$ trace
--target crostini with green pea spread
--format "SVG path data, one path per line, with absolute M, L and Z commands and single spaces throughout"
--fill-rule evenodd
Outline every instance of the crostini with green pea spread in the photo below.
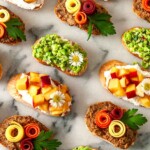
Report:
M 83 74 L 86 70 L 88 65 L 88 60 L 86 51 L 84 51 L 82 47 L 78 45 L 78 44 L 71 41 L 63 38 L 56 34 L 49 34 L 45 36 L 36 41 L 34 45 L 32 47 L 32 54 L 35 59 L 39 62 L 45 65 L 51 66 L 56 68 L 59 70 L 60 70 L 68 75 L 73 76 L 79 76 Z
M 72 149 L 73 150 L 97 150 L 88 146 L 80 146 Z
M 142 59 L 142 67 L 146 69 L 150 68 L 150 29 L 141 27 L 135 27 L 130 29 L 125 32 L 124 33 L 122 36 L 122 42 L 125 47 L 129 52 L 137 57 L 140 57 L 138 58 Z

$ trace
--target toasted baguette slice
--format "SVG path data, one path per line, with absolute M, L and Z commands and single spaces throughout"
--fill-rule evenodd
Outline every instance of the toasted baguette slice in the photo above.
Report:
M 9 44 L 9 45 L 13 45 L 17 44 L 22 41 L 22 40 L 18 38 L 16 39 L 13 38 L 8 35 L 7 30 L 2 38 L 0 38 L 0 43 Z M 10 16 L 10 19 L 14 18 L 18 18 L 22 24 L 23 25 L 19 26 L 20 30 L 22 30 L 22 32 L 25 32 L 25 25 L 21 19 L 11 11 L 5 7 L 0 5 L 0 11 L 2 9 L 6 9 L 10 14 L 11 18 Z
M 142 61 L 142 65 L 144 68 L 148 68 L 150 67 L 149 60 L 150 62 L 150 58 L 147 48 L 150 50 L 149 46 L 148 44 L 149 40 L 146 36 L 145 38 L 145 35 L 149 36 L 149 33 L 147 33 L 148 30 L 150 33 L 150 29 L 148 28 L 139 27 L 135 27 L 133 28 L 132 28 L 124 32 L 122 36 L 122 43 L 127 50 L 133 55 L 141 59 L 142 59 L 143 63 Z M 138 42 L 139 37 L 136 41 L 134 40 L 134 36 L 136 39 L 136 35 L 133 34 L 134 32 L 139 33 L 143 32 L 141 33 L 145 34 L 143 36 L 143 40 L 144 38 L 143 42 L 138 43 L 140 42 L 137 43 L 139 44 L 135 44 L 133 45 L 137 47 L 137 49 L 135 49 L 133 53 L 132 51 L 134 50 L 132 50 L 133 49 L 129 47 L 127 41 L 128 43 L 127 39 L 125 39 L 126 36 L 125 35 L 129 33 L 132 35 L 132 39 L 131 42 L 136 42 L 137 40 Z M 140 45 L 141 43 L 144 44 L 144 42 L 147 42 L 147 46 L 146 44 L 144 45 L 145 47 L 141 49 Z M 144 59 L 147 57 L 149 59 Z M 146 33 L 145 32 L 144 30 L 146 30 Z M 144 54 L 146 55 L 143 55 Z
M 133 0 L 133 10 L 138 16 L 147 21 L 150 22 L 150 12 L 146 11 L 143 7 L 142 9 L 142 0 Z
M 22 4 L 20 4 L 15 0 L 4 0 L 11 3 L 21 8 L 29 10 L 38 10 L 42 8 L 44 4 L 44 0 L 36 0 L 36 2 L 28 3 L 22 0 Z
M 68 13 L 68 12 L 65 7 L 65 4 L 66 0 L 58 0 L 57 5 L 55 7 L 55 12 L 57 16 L 61 21 L 65 22 L 71 26 L 75 26 L 87 32 L 88 30 L 88 23 L 89 25 L 88 21 L 87 24 L 81 25 L 77 24 L 74 19 L 74 16 L 72 14 Z M 104 7 L 97 3 L 96 2 L 95 0 L 94 0 L 96 5 L 96 9 L 98 13 L 108 13 L 108 12 Z M 101 34 L 99 30 L 94 26 L 92 32 L 92 34 L 96 35 L 100 35 Z M 83 1 L 85 0 L 81 0 L 81 2 Z
M 92 148 L 88 146 L 80 146 L 72 149 L 73 150 L 98 150 L 93 148 Z
M 127 64 L 123 62 L 116 60 L 111 60 L 105 63 L 100 67 L 99 74 L 100 80 L 104 88 L 105 87 L 109 92 L 111 92 L 113 94 L 111 91 L 109 91 L 107 86 L 106 85 L 106 79 L 104 75 L 104 72 L 110 70 L 112 67 L 117 66 L 126 66 Z M 125 100 L 127 101 L 134 104 L 138 106 L 142 106 L 146 108 L 150 108 L 150 96 L 145 94 L 144 95 L 143 97 L 142 97 L 138 95 L 135 97 L 137 98 L 136 101 L 133 101 L 133 99 L 130 100 L 130 99 Z M 150 78 L 148 77 L 143 77 L 143 79 L 146 78 Z M 141 71 L 143 71 L 142 68 Z M 141 83 L 143 81 L 142 79 Z M 118 97 L 120 98 L 119 95 Z M 136 86 L 137 88 L 137 85 Z
M 35 109 L 34 106 L 24 100 L 20 94 L 19 95 L 17 88 L 16 90 L 16 86 L 17 80 L 19 80 L 21 76 L 21 74 L 18 74 L 14 76 L 9 80 L 7 87 L 7 89 L 10 95 L 16 100 L 31 108 L 33 108 L 35 110 L 36 110 L 41 113 L 51 116 L 62 117 L 66 115 L 70 112 L 71 106 L 71 101 L 69 106 L 68 104 L 69 109 L 68 107 L 68 109 L 63 111 L 62 113 L 58 107 L 58 111 L 57 109 L 55 109 L 52 111 L 47 111 L 39 109 L 37 106 Z M 60 83 L 54 80 L 52 80 L 55 84 L 56 85 L 61 85 Z M 69 95 L 70 95 L 69 92 L 70 91 L 65 92 Z
M 81 72 L 76 73 L 70 70 L 67 70 L 67 69 L 64 71 L 58 66 L 55 64 L 47 64 L 47 62 L 38 58 L 35 57 L 33 53 L 33 57 L 40 63 L 44 65 L 55 67 L 57 69 L 68 75 L 73 76 L 80 76 L 87 70 L 88 64 L 88 60 L 87 55 L 83 60 L 83 61 L 85 64 L 80 71 Z M 64 39 L 61 37 L 62 40 L 65 40 L 69 42 L 72 46 L 77 45 L 78 45 L 81 52 L 84 51 L 82 52 L 86 53 L 81 46 L 80 46 L 76 43 L 73 42 L 69 40 Z M 34 51 L 34 47 L 38 45 L 40 45 L 40 43 L 43 37 L 41 38 L 34 43 L 32 50 L 32 53 Z M 56 36 L 58 36 L 57 34 Z
M 2 65 L 0 63 L 0 80 L 2 77 L 3 72 L 2 69 Z
M 20 148 L 20 142 L 14 143 L 11 142 L 7 140 L 5 136 L 5 132 L 7 128 L 11 123 L 13 121 L 14 121 L 20 124 L 24 127 L 26 125 L 30 123 L 34 123 L 38 124 L 38 127 L 39 125 L 41 131 L 44 130 L 44 131 L 48 131 L 49 129 L 41 123 L 32 117 L 30 116 L 24 116 L 14 115 L 16 116 L 12 116 L 4 120 L 0 125 L 0 144 L 2 144 L 2 145 L 10 150 L 17 150 L 17 149 L 19 150 Z
M 126 124 L 126 132 L 123 136 L 119 138 L 115 138 L 110 135 L 107 128 L 106 129 L 102 129 L 98 127 L 95 123 L 95 116 L 97 112 L 103 109 L 107 109 L 109 111 L 114 110 L 112 109 L 120 107 L 108 101 L 104 102 L 102 102 L 94 104 L 90 106 L 89 107 L 86 113 L 85 118 L 85 122 L 89 131 L 93 133 L 95 135 L 99 137 L 109 143 L 113 145 L 122 149 L 126 149 L 132 145 L 133 145 L 136 139 L 137 133 L 137 131 L 130 129 Z

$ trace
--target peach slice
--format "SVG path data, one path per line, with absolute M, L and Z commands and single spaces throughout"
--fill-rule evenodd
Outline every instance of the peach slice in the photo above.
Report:
M 131 68 L 130 70 L 129 68 L 130 74 L 129 73 L 130 77 L 130 78 L 137 77 L 138 77 L 137 70 L 135 68 Z
M 49 110 L 49 102 L 48 101 L 44 101 L 44 103 L 40 104 L 39 107 L 41 110 L 48 112 Z
M 114 79 L 110 79 L 108 86 L 108 88 L 113 94 L 115 92 L 121 87 L 119 79 L 115 78 Z
M 46 86 L 47 87 L 43 87 L 41 90 L 42 94 L 44 94 L 53 89 L 52 88 L 51 86 Z
M 117 67 L 112 67 L 111 71 L 110 72 L 111 77 L 113 78 L 117 78 L 118 77 L 119 69 L 115 68 Z
M 128 99 L 132 98 L 136 96 L 136 88 L 135 84 L 131 84 L 127 86 L 126 91 L 126 95 Z
M 129 71 L 130 70 L 126 69 L 123 68 L 119 70 L 119 74 L 118 77 L 121 78 L 125 76 L 129 75 Z
M 51 85 L 50 78 L 47 74 L 46 76 L 42 76 L 40 77 L 41 79 L 42 87 L 48 86 Z
M 50 99 L 50 95 L 55 92 L 59 90 L 58 89 L 57 87 L 55 88 L 54 88 L 51 90 L 50 90 L 44 94 L 44 96 L 45 100 L 49 101 Z
M 16 89 L 19 90 L 27 90 L 27 89 L 29 85 L 28 77 L 26 76 L 22 78 L 18 80 L 17 79 L 16 85 Z
M 140 82 L 142 81 L 144 77 L 143 76 L 140 72 L 136 73 L 138 74 L 139 83 Z
M 120 88 L 115 92 L 112 94 L 118 97 L 122 97 L 126 95 L 125 90 L 122 88 Z
M 30 84 L 29 89 L 28 91 L 31 96 L 33 96 L 37 95 L 40 91 L 40 87 L 39 86 L 31 85 Z
M 40 82 L 40 77 L 38 73 L 30 72 L 30 82 Z
M 34 107 L 36 107 L 44 103 L 45 99 L 44 101 L 44 97 L 43 94 L 37 94 L 39 95 L 35 95 L 33 98 L 33 103 Z

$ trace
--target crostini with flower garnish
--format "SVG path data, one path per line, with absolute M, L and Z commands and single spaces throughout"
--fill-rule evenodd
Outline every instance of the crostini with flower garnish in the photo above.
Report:
M 56 69 L 60 70 L 68 75 L 73 76 L 79 76 L 83 74 L 86 70 L 88 65 L 88 60 L 86 51 L 84 51 L 82 47 L 78 45 L 78 44 L 71 41 L 63 38 L 58 35 L 54 34 L 49 34 L 41 38 L 37 41 L 35 43 L 32 47 L 32 54 L 35 59 L 39 62 L 45 65 L 51 66 L 56 68 Z
M 53 132 L 48 130 L 48 128 L 38 121 L 32 117 L 30 116 L 23 116 L 15 115 L 17 116 L 12 116 L 4 120 L 0 125 L 0 144 L 2 145 L 10 150 L 45 150 L 55 150 L 62 144 L 57 139 L 53 139 Z
M 133 0 L 133 10 L 138 16 L 147 21 L 150 22 L 150 1 L 148 0 Z
M 138 64 L 133 64 L 129 65 L 120 61 L 116 60 L 110 60 L 102 65 L 100 68 L 99 73 L 100 80 L 102 84 L 110 93 L 119 98 L 126 101 L 131 103 L 137 106 L 142 106 L 146 108 L 150 108 L 150 72 L 142 69 Z
M 24 33 L 25 31 L 25 26 L 22 20 L 16 15 L 5 7 L 4 6 L 0 6 L 0 43 L 8 44 L 13 45 L 26 40 L 26 37 Z
M 94 0 L 58 0 L 58 2 L 55 8 L 55 12 L 58 18 L 67 23 L 71 26 L 76 26 L 83 30 L 84 30 L 88 32 L 88 39 L 90 38 L 92 34 L 95 35 L 99 35 L 101 34 L 105 36 L 115 34 L 116 32 L 112 23 L 110 20 L 111 17 L 108 13 L 106 9 L 104 8 Z
M 141 126 L 147 122 L 147 119 L 141 114 L 137 114 L 138 109 L 131 109 L 127 110 L 120 107 L 114 104 L 109 101 L 104 101 L 106 102 L 101 102 L 94 104 L 90 106 L 89 107 L 86 113 L 85 120 L 87 126 L 90 132 L 91 132 L 95 135 L 110 143 L 116 147 L 123 149 L 127 149 L 132 145 L 133 145 L 136 139 L 137 135 L 137 131 L 140 127 Z
M 8 83 L 8 91 L 13 98 L 18 101 L 42 113 L 52 116 L 63 116 L 67 115 L 70 111 L 72 102 L 72 98 L 70 95 L 69 90 L 67 86 L 56 81 L 52 79 L 49 75 L 36 73 L 35 72 L 31 72 L 29 73 L 24 73 L 16 75 L 11 78 Z

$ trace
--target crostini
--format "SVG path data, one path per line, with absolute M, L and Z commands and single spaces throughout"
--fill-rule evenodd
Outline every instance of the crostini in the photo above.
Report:
M 136 114 L 138 110 L 136 109 L 131 109 L 127 110 L 120 107 L 108 101 L 104 101 L 106 102 L 101 102 L 94 104 L 90 106 L 89 107 L 86 113 L 85 120 L 87 126 L 90 132 L 99 137 L 118 148 L 125 149 L 129 148 L 132 144 L 133 145 L 136 139 L 137 133 L 138 128 L 139 130 L 139 126 L 140 126 L 147 122 L 147 119 L 141 114 Z
M 138 64 L 133 65 L 129 65 L 117 60 L 111 60 L 102 65 L 99 72 L 100 79 L 103 86 L 110 92 L 115 96 L 120 98 L 131 103 L 132 103 L 137 106 L 142 106 L 148 108 L 150 108 L 150 72 L 146 71 L 143 71 Z
M 2 77 L 3 72 L 2 69 L 2 65 L 0 63 L 0 80 Z
M 79 76 L 83 74 L 86 70 L 88 65 L 88 60 L 86 51 L 83 50 L 78 44 L 63 38 L 55 34 L 49 34 L 45 36 L 36 41 L 34 45 L 32 47 L 32 54 L 35 59 L 39 62 L 45 65 L 51 66 L 56 68 L 59 70 L 60 70 L 68 75 L 73 76 Z
M 150 5 L 149 0 L 133 0 L 133 10 L 138 16 L 147 21 L 150 22 Z
M 95 149 L 94 149 L 88 146 L 80 146 L 72 149 L 73 150 L 97 150 Z
M 88 39 L 90 38 L 92 34 L 96 35 L 100 35 L 101 34 L 107 36 L 107 35 L 111 35 L 116 33 L 113 25 L 110 20 L 111 17 L 108 13 L 106 9 L 99 4 L 94 0 L 58 0 L 58 2 L 55 8 L 55 12 L 58 18 L 63 21 L 67 23 L 71 26 L 76 26 L 79 28 L 88 32 Z
M 150 39 L 149 34 L 150 36 L 150 29 L 141 27 L 135 27 L 130 29 L 125 32 L 124 33 L 122 36 L 122 42 L 125 47 L 129 52 L 137 57 L 141 58 L 143 60 L 142 63 L 142 67 L 144 67 L 146 69 L 150 67 L 150 48 L 149 43 Z
M 69 93 L 68 87 L 67 86 L 56 81 L 52 79 L 49 75 L 41 74 L 33 72 L 29 72 L 31 73 L 26 73 L 18 74 L 14 76 L 9 80 L 8 85 L 8 91 L 13 98 L 22 103 L 37 110 L 42 113 L 52 116 L 63 116 L 67 115 L 70 111 L 72 102 L 72 98 Z
M 48 128 L 38 121 L 32 117 L 30 116 L 23 116 L 15 115 L 17 116 L 12 116 L 4 120 L 0 125 L 0 144 L 9 149 L 10 150 L 36 150 L 40 149 L 43 150 L 48 148 L 49 149 L 54 150 L 61 145 L 61 141 L 60 143 L 57 139 L 52 139 L 53 134 L 52 131 L 49 131 Z
M 4 0 L 11 3 L 21 8 L 29 10 L 39 10 L 41 7 L 42 9 L 42 7 L 44 4 L 44 0 L 18 0 L 20 1 L 16 0 L 18 1 L 14 0 Z
M 22 20 L 16 15 L 5 7 L 0 5 L 0 43 L 8 44 L 13 45 L 26 40 L 26 37 L 24 33 L 25 31 L 25 26 Z

